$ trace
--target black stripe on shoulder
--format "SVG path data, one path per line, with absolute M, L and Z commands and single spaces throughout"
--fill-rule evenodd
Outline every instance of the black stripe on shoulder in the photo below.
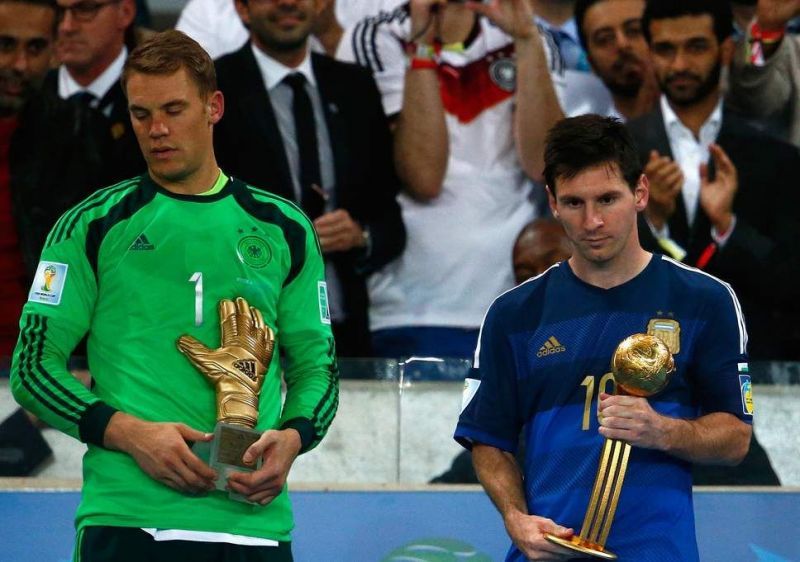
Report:
M 384 72 L 384 67 L 380 55 L 376 40 L 379 29 L 379 24 L 374 24 L 372 28 L 369 40 L 370 49 L 371 49 L 375 63 L 377 72 Z
M 368 63 L 362 55 L 359 45 L 358 37 L 360 36 L 361 30 L 362 27 L 366 26 L 366 22 L 362 20 L 363 21 L 358 22 L 352 32 L 351 37 L 351 48 L 356 61 L 358 65 L 365 67 L 369 67 Z
M 87 258 L 96 276 L 97 274 L 97 261 L 101 244 L 108 232 L 117 224 L 129 218 L 154 199 L 156 193 L 155 189 L 133 189 L 110 208 L 106 214 L 93 220 L 89 225 L 86 240 L 86 252 Z
M 329 341 L 328 358 L 329 364 L 327 369 L 328 373 L 328 384 L 322 397 L 313 411 L 312 422 L 314 424 L 316 435 L 320 437 L 325 434 L 333 419 L 338 408 L 338 401 L 339 373 L 334 338 L 330 336 Z
M 70 237 L 80 218 L 84 213 L 90 210 L 101 206 L 114 196 L 137 185 L 139 178 L 134 178 L 97 191 L 67 212 L 57 224 L 48 238 L 45 248 L 62 241 Z
M 289 247 L 291 260 L 289 273 L 283 283 L 284 288 L 296 278 L 305 263 L 306 255 L 306 246 L 305 242 L 307 229 L 314 230 L 310 222 L 307 228 L 294 219 L 286 215 L 277 204 L 267 201 L 259 201 L 254 198 L 255 194 L 292 206 L 302 214 L 299 208 L 294 203 L 269 193 L 254 189 L 238 181 L 233 191 L 236 201 L 244 211 L 261 221 L 276 225 L 280 228 Z

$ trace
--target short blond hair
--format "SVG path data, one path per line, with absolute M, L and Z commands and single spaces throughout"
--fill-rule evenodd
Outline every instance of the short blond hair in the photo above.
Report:
M 120 80 L 123 91 L 127 94 L 127 83 L 132 73 L 138 73 L 148 75 L 163 75 L 172 74 L 184 67 L 198 88 L 202 98 L 206 97 L 217 90 L 217 83 L 214 63 L 206 51 L 194 40 L 182 32 L 175 30 L 168 30 L 156 34 L 134 49 L 126 60 Z

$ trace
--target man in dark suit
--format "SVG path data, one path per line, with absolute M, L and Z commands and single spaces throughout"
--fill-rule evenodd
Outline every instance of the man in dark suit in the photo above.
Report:
M 796 284 L 798 269 L 797 241 L 800 234 L 798 194 L 792 175 L 800 171 L 800 156 L 792 146 L 768 139 L 723 110 L 720 88 L 721 68 L 729 63 L 733 50 L 731 9 L 724 0 L 649 0 L 642 20 L 662 94 L 658 109 L 628 124 L 638 145 L 650 186 L 650 201 L 639 221 L 640 241 L 646 249 L 667 254 L 731 283 L 741 301 L 750 337 L 748 351 L 752 357 L 773 359 L 788 354 L 794 328 L 792 306 L 797 313 Z M 780 483 L 763 448 L 754 436 L 746 459 L 737 467 L 694 466 L 694 485 L 776 485 Z
M 655 0 L 648 3 L 644 18 L 644 31 L 650 45 L 653 62 L 663 95 L 656 110 L 628 124 L 638 144 L 650 183 L 650 202 L 640 221 L 640 238 L 647 249 L 663 252 L 731 283 L 741 300 L 750 333 L 750 357 L 762 359 L 797 358 L 797 305 L 795 281 L 800 270 L 797 243 L 800 232 L 800 196 L 792 177 L 800 171 L 800 156 L 792 146 L 765 137 L 723 109 L 720 87 L 720 69 L 729 63 L 733 51 L 731 17 L 727 3 L 720 0 Z
M 0 57 L 0 376 L 6 371 L 19 336 L 19 319 L 37 268 L 41 251 L 48 233 L 62 214 L 102 185 L 101 169 L 105 160 L 106 132 L 91 111 L 59 99 L 55 93 L 44 91 L 42 85 L 52 59 L 55 40 L 56 6 L 52 0 L 12 0 L 0 2 L 0 35 L 3 47 Z M 33 416 L 19 409 L 0 422 L 0 476 L 28 476 L 53 454 L 42 436 Z
M 326 261 L 332 323 L 340 356 L 370 355 L 367 309 L 366 277 L 399 255 L 405 244 L 405 232 L 396 198 L 399 187 L 392 160 L 391 136 L 375 83 L 366 70 L 309 52 L 308 41 L 316 17 L 325 7 L 328 0 L 236 0 L 237 11 L 250 31 L 250 40 L 240 50 L 217 60 L 218 82 L 227 102 L 225 115 L 215 129 L 215 148 L 220 165 L 225 171 L 249 183 L 299 203 L 314 223 Z
M 119 79 L 128 51 L 126 44 L 126 34 L 130 34 L 136 11 L 134 0 L 57 0 L 58 22 L 57 58 L 61 63 L 57 70 L 52 71 L 46 78 L 45 88 L 63 98 L 96 110 L 107 128 L 109 135 L 108 158 L 105 164 L 106 183 L 113 183 L 143 173 L 146 167 L 132 129 L 125 96 L 120 86 Z

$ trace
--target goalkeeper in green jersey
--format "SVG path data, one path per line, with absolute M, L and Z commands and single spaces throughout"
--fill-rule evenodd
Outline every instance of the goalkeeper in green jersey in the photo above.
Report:
M 82 496 L 76 518 L 76 561 L 114 561 L 235 560 L 275 562 L 292 561 L 290 535 L 294 522 L 285 483 L 295 457 L 319 444 L 335 415 L 338 402 L 338 376 L 321 254 L 311 223 L 294 204 L 226 176 L 217 166 L 212 146 L 213 125 L 222 118 L 224 103 L 216 84 L 213 62 L 199 45 L 178 31 L 167 31 L 140 46 L 127 59 L 122 79 L 135 132 L 148 166 L 148 173 L 97 192 L 65 214 L 50 233 L 20 321 L 21 333 L 14 355 L 10 387 L 19 402 L 51 425 L 87 443 Z M 251 502 L 232 501 L 226 492 L 213 491 L 218 474 L 192 452 L 191 443 L 211 440 L 219 409 L 254 424 L 261 437 L 243 453 L 243 462 L 261 468 L 230 474 L 226 486 Z M 68 356 L 85 335 L 93 386 L 89 391 L 65 369 Z M 282 404 L 279 354 L 284 358 L 286 395 Z

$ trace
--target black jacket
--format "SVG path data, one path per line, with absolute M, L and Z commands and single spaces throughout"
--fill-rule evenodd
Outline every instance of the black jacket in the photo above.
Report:
M 325 112 L 334 158 L 336 200 L 339 208 L 347 210 L 353 219 L 370 229 L 371 253 L 352 251 L 330 255 L 343 286 L 345 305 L 349 325 L 360 333 L 359 340 L 368 341 L 366 277 L 401 254 L 405 243 L 405 231 L 396 197 L 399 187 L 392 156 L 392 138 L 374 79 L 367 70 L 312 53 L 312 65 Z M 215 128 L 215 150 L 220 167 L 234 177 L 291 200 L 295 198 L 288 162 L 276 118 L 257 63 L 248 42 L 240 50 L 216 60 L 218 84 L 225 97 L 225 114 Z M 355 354 L 367 353 L 368 349 L 361 347 Z
M 145 162 L 133 131 L 127 106 L 127 101 L 118 79 L 99 102 L 96 112 L 98 114 L 96 118 L 106 130 L 103 141 L 108 144 L 103 149 L 107 156 L 104 165 L 104 174 L 110 184 L 118 182 L 142 174 L 147 170 Z M 58 69 L 49 72 L 45 78 L 44 89 L 53 94 L 58 95 Z
M 50 92 L 42 91 L 28 102 L 20 114 L 19 126 L 12 136 L 9 152 L 12 210 L 19 238 L 20 248 L 29 278 L 33 279 L 43 245 L 49 231 L 62 214 L 97 189 L 108 183 L 105 168 L 109 143 L 108 132 L 93 110 L 62 100 Z
M 753 357 L 766 359 L 798 357 L 796 322 L 793 317 L 799 312 L 797 300 L 797 281 L 800 271 L 800 195 L 795 178 L 800 169 L 800 154 L 795 147 L 764 135 L 730 113 L 724 111 L 721 130 L 716 141 L 729 156 L 738 171 L 738 186 L 733 205 L 737 220 L 736 226 L 727 243 L 713 255 L 704 270 L 732 284 L 742 304 L 750 338 L 749 350 Z M 689 252 L 683 262 L 694 266 L 704 249 L 712 243 L 710 221 L 699 205 L 693 225 L 689 228 L 682 196 L 678 196 L 676 211 L 668 222 L 671 238 Z M 636 141 L 643 163 L 647 161 L 649 152 L 654 149 L 663 155 L 672 156 L 662 114 L 659 109 L 630 122 L 628 126 Z M 659 245 L 641 215 L 638 233 L 644 249 L 659 252 Z

